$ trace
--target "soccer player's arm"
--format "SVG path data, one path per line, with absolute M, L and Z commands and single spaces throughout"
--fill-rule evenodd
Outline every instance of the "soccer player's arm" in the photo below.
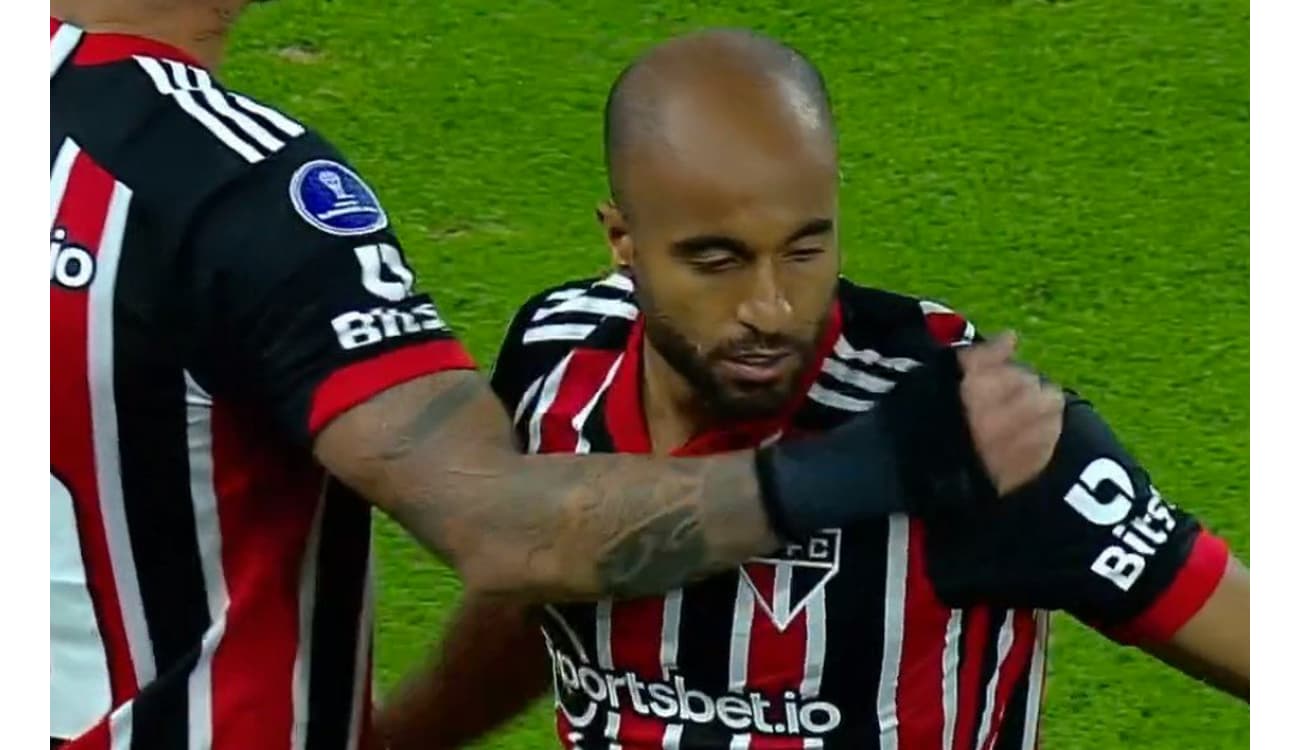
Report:
M 267 410 L 283 433 L 310 450 L 328 471 L 396 520 L 420 542 L 451 564 L 470 587 L 497 592 L 522 592 L 541 600 L 664 591 L 695 575 L 724 568 L 778 544 L 762 502 L 752 452 L 662 462 L 639 456 L 521 456 L 515 449 L 506 412 L 418 284 L 394 233 L 384 223 L 364 232 L 340 235 L 320 169 L 300 171 L 316 159 L 342 161 L 326 146 L 303 137 L 213 197 L 189 232 L 196 295 L 229 382 Z M 363 193 L 364 183 L 328 180 L 344 193 Z
M 500 727 L 524 711 L 546 691 L 550 670 L 535 606 L 515 598 L 490 596 L 471 590 L 464 595 L 430 662 L 410 673 L 380 706 L 374 718 L 376 735 L 382 740 L 385 750 L 438 750 L 463 747 Z
M 462 747 L 497 729 L 522 712 L 547 689 L 549 671 L 539 619 L 540 606 L 515 597 L 489 595 L 471 588 L 466 590 L 430 661 L 408 674 L 383 703 L 375 715 L 376 734 L 384 740 L 386 750 L 434 750 Z M 491 386 L 509 412 L 514 412 L 527 387 L 551 359 L 526 356 L 522 341 L 522 328 L 535 307 L 530 302 L 517 314 L 509 327 L 492 372 Z
M 927 565 L 941 599 L 958 607 L 980 602 L 1010 606 L 1065 610 L 1119 643 L 1141 647 L 1190 675 L 1245 700 L 1249 695 L 1249 577 L 1245 566 L 1232 556 L 1226 544 L 1188 513 L 1168 501 L 1152 483 L 1150 477 L 1088 402 L 1071 393 L 1066 402 L 1062 433 L 1049 465 L 1036 481 L 967 518 L 928 524 L 934 543 L 927 546 Z

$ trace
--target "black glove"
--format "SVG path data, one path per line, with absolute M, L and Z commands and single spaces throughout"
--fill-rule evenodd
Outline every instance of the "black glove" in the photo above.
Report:
M 768 446 L 757 452 L 757 468 L 762 492 L 774 530 L 786 539 L 801 539 L 813 531 L 883 518 L 892 513 L 905 512 L 925 517 L 941 516 L 952 509 L 995 499 L 997 493 L 984 473 L 972 446 L 960 397 L 961 370 L 954 349 L 940 352 L 931 361 L 907 374 L 874 409 L 830 431 L 801 440 Z

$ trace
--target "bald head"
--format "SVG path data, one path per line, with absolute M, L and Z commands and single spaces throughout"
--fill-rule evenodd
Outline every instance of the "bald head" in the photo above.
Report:
M 801 53 L 773 39 L 747 30 L 720 29 L 697 32 L 673 38 L 652 48 L 622 71 L 609 92 L 605 110 L 605 155 L 611 193 L 621 206 L 631 157 L 693 159 L 704 153 L 717 153 L 717 147 L 750 148 L 757 155 L 794 144 L 815 145 L 834 151 L 834 130 L 828 94 L 820 72 Z

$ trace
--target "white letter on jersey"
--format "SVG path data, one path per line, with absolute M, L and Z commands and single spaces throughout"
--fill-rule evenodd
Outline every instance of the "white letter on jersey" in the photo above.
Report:
M 1145 567 L 1145 558 L 1136 553 L 1131 553 L 1118 546 L 1109 546 L 1092 564 L 1091 570 L 1095 573 L 1112 582 L 1121 590 L 1128 591 L 1143 571 Z
M 384 299 L 395 302 L 400 301 L 411 295 L 414 282 L 414 273 L 404 265 L 399 250 L 392 245 L 384 243 L 359 246 L 353 249 L 361 265 L 362 283 L 369 292 Z M 383 280 L 380 275 L 381 266 L 399 281 Z

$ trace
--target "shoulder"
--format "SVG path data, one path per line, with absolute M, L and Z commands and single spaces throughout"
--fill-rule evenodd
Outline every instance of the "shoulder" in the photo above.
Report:
M 922 358 L 934 352 L 937 347 L 965 346 L 979 339 L 974 324 L 964 315 L 941 301 L 868 287 L 843 279 L 840 284 L 839 297 L 842 312 L 844 337 L 850 344 L 880 349 L 884 353 Z
M 499 349 L 492 372 L 492 383 L 499 396 L 512 408 L 533 382 L 556 367 L 577 349 L 619 350 L 625 345 L 639 311 L 635 303 L 633 282 L 618 272 L 606 276 L 580 279 L 547 288 L 529 297 L 514 314 Z
M 974 327 L 966 319 L 943 304 L 927 299 L 863 286 L 842 278 L 838 292 L 841 320 L 840 335 L 822 362 L 822 367 L 807 393 L 809 402 L 798 418 L 802 425 L 821 429 L 854 414 L 867 411 L 906 374 L 946 347 L 966 345 L 975 339 Z

